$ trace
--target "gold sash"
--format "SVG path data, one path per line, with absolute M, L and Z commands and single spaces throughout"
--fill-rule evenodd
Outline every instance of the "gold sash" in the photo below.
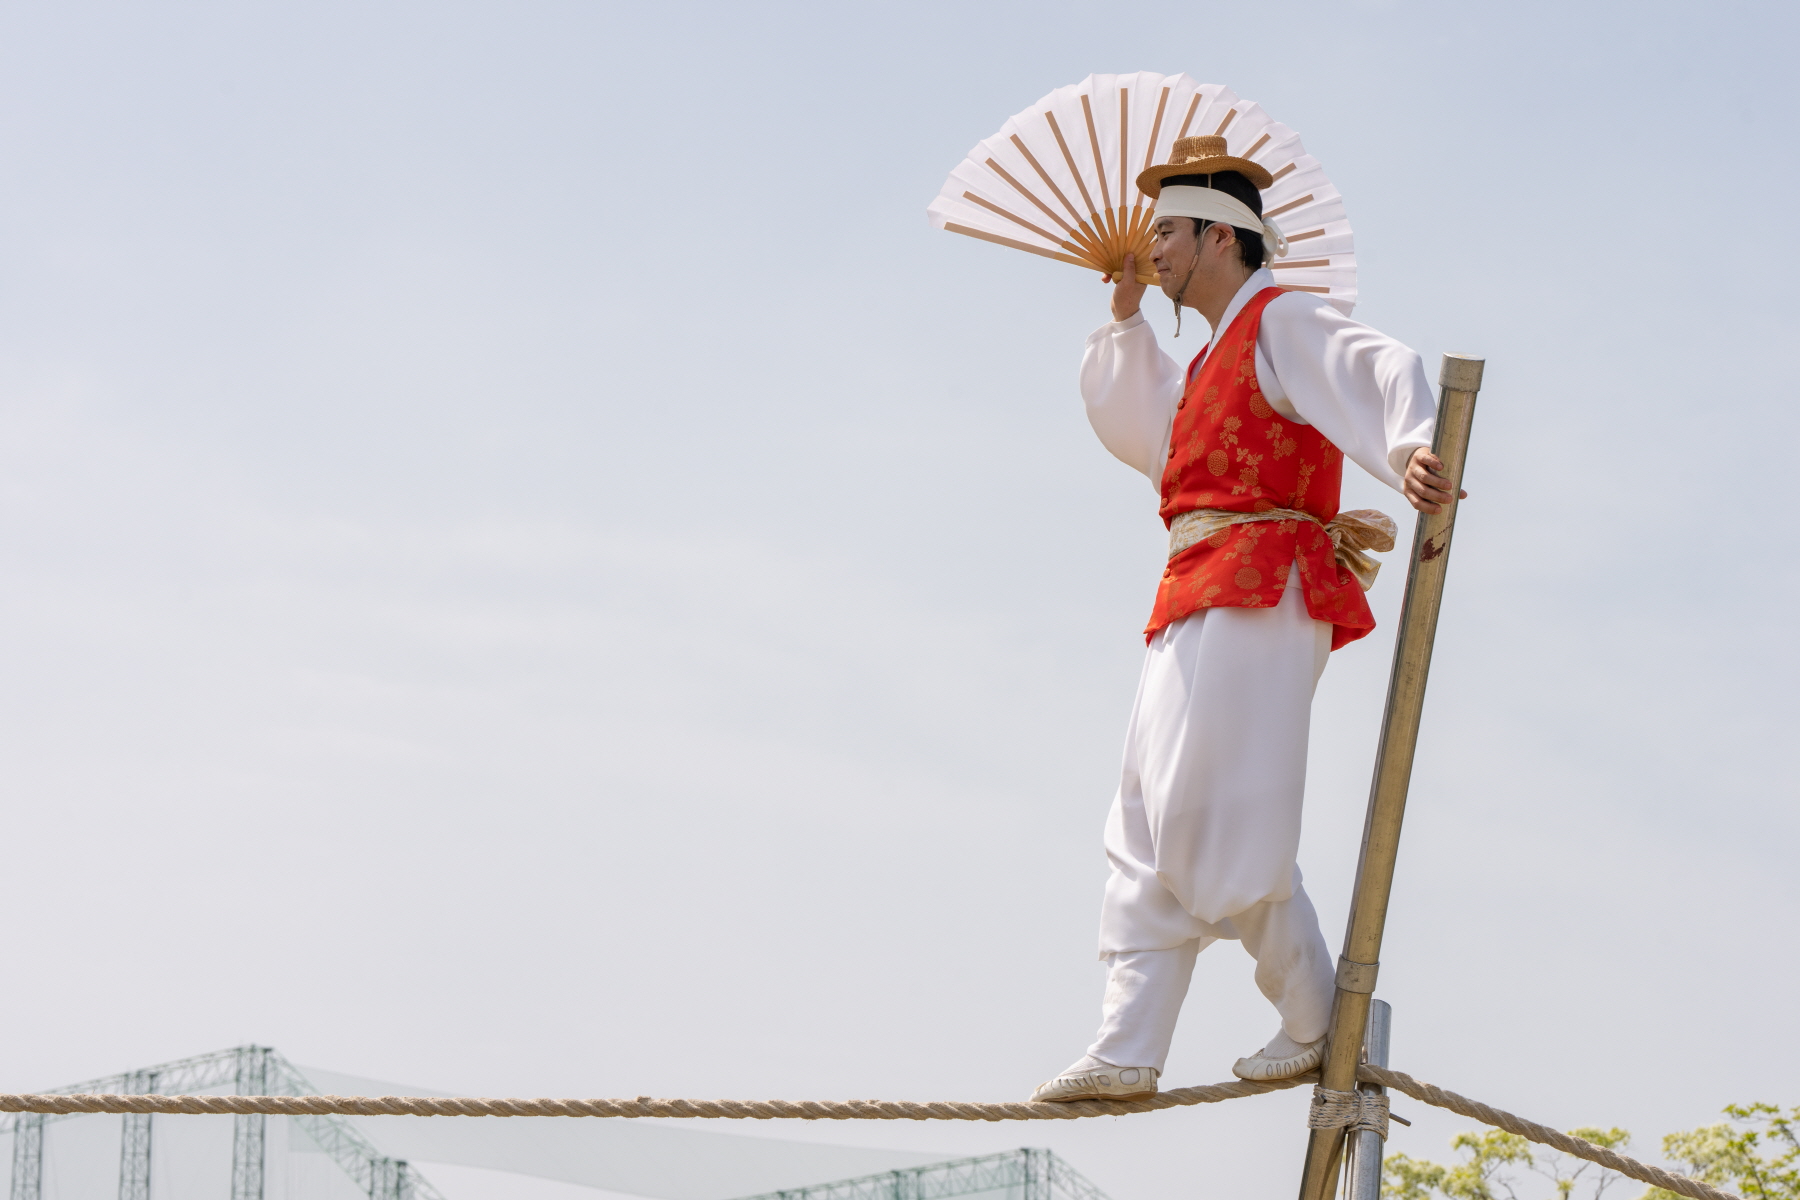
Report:
M 1387 552 L 1394 548 L 1397 528 L 1392 518 L 1376 510 L 1353 510 L 1340 513 L 1322 526 L 1333 542 L 1336 561 L 1354 575 L 1365 592 L 1372 588 L 1381 564 L 1367 556 L 1366 551 Z M 1263 521 L 1308 521 L 1319 524 L 1318 518 L 1303 511 L 1277 508 L 1259 512 L 1237 512 L 1214 509 L 1199 509 L 1180 514 L 1171 521 L 1169 558 L 1234 525 Z

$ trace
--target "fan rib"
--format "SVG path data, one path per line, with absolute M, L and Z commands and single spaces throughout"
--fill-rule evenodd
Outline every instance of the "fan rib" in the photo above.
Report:
M 1321 294 L 1330 294 L 1332 288 L 1319 286 L 1291 284 L 1287 285 L 1278 285 L 1283 291 L 1294 291 Z
M 1102 219 L 1109 235 L 1117 239 L 1119 231 L 1112 215 L 1112 202 L 1102 154 L 1099 145 L 1089 95 L 1082 94 L 1081 102 L 1097 177 L 1104 204 Z
M 1253 158 L 1258 151 L 1266 144 L 1270 141 L 1270 134 L 1264 133 L 1253 145 L 1240 156 L 1247 159 Z
M 1289 202 L 1265 213 L 1265 218 L 1272 218 L 1293 210 L 1314 200 L 1314 194 L 1310 193 L 1304 196 Z
M 963 198 L 1024 228 L 1065 249 L 1080 251 L 1081 247 L 1057 236 L 993 203 L 972 192 L 965 191 Z
M 1147 170 L 1152 166 L 1156 146 L 1168 99 L 1173 90 L 1165 85 L 1161 92 L 1144 158 L 1143 170 Z
M 1084 93 L 1080 98 L 1096 171 L 1098 183 L 1102 193 L 1103 211 L 1112 208 L 1110 190 L 1098 141 L 1089 96 Z
M 1199 105 L 1204 98 L 1204 94 L 1197 90 L 1191 100 L 1190 104 L 1174 140 L 1179 140 L 1187 135 L 1188 130 L 1198 110 Z
M 1322 258 L 1323 259 L 1304 260 L 1292 262 L 1278 262 L 1271 264 L 1271 269 L 1297 269 L 1330 266 L 1330 258 Z
M 1101 253 L 1102 238 L 1098 231 L 1092 228 L 1041 165 L 1026 145 L 1016 134 L 1011 140 L 1041 178 L 1075 219 L 1077 227 L 1070 230 L 1070 235 L 1085 245 L 1093 252 Z M 1055 130 L 1054 118 L 1047 114 L 1051 121 L 1052 129 Z M 1081 185 L 1080 176 L 1076 173 L 1077 185 Z M 1083 194 L 1087 199 L 1084 187 Z M 1066 146 L 1064 152 L 1067 158 Z
M 1082 215 L 1048 174 L 1019 136 L 1015 134 L 1011 139 L 1016 147 L 1071 215 L 1078 223 L 1083 221 Z M 1046 112 L 1046 117 L 1050 119 L 1053 131 L 1055 126 L 1053 117 Z M 1078 187 L 1080 183 L 1079 175 L 1076 175 Z M 1089 200 L 1090 211 L 1093 206 Z
M 995 159 L 989 158 L 986 163 L 987 167 L 1027 199 L 1067 233 L 1073 235 L 1076 231 L 1062 217 L 1016 179 Z
M 1295 170 L 1298 166 L 1298 162 L 1293 162 L 1273 173 L 1272 178 L 1272 183 L 1277 182 L 1285 176 Z
M 1287 235 L 1287 240 L 1290 244 L 1301 240 L 1305 240 L 1322 236 L 1326 233 L 1323 227 L 1297 234 Z
M 1236 108 L 1228 110 L 1226 116 L 1217 128 L 1213 136 L 1222 136 L 1238 114 Z
M 1130 178 L 1128 158 L 1129 150 L 1129 130 L 1128 117 L 1129 89 L 1120 89 L 1120 147 L 1119 172 L 1121 197 L 1120 204 L 1122 209 L 1125 203 L 1125 189 Z
M 1094 269 L 1092 263 L 1072 256 L 1048 250 L 999 235 L 953 223 L 945 223 L 946 230 L 1085 268 Z
M 1053 113 L 1045 112 L 1045 116 L 1056 138 L 1060 150 L 1089 209 L 1089 216 L 1098 224 L 1101 220 L 1099 212 L 1088 191 L 1079 168 L 1075 162 Z

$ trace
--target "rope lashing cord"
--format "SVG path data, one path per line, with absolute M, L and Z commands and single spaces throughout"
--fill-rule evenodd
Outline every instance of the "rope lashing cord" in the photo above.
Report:
M 320 1115 L 519 1116 L 781 1119 L 1038 1120 L 1126 1115 L 1241 1098 L 1319 1082 L 1317 1072 L 1287 1080 L 1262 1082 L 1240 1081 L 1171 1090 L 1140 1099 L 1038 1103 L 922 1102 L 862 1100 L 836 1102 L 655 1099 L 508 1099 L 441 1097 L 392 1097 L 66 1094 L 0 1094 L 0 1112 Z M 1420 1101 L 1510 1132 L 1693 1200 L 1741 1200 L 1737 1196 L 1426 1083 L 1398 1071 L 1365 1065 L 1358 1069 L 1359 1081 L 1380 1084 Z
M 1364 1131 L 1376 1133 L 1383 1141 L 1387 1140 L 1389 1125 L 1389 1102 L 1385 1095 L 1363 1093 L 1359 1090 L 1337 1091 L 1316 1084 L 1313 1091 L 1312 1103 L 1308 1116 L 1308 1127 L 1316 1129 L 1345 1128 L 1352 1133 Z

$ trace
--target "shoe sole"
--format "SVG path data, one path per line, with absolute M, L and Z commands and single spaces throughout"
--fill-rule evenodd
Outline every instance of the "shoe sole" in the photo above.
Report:
M 1060 1095 L 1052 1098 L 1034 1099 L 1032 1103 L 1063 1103 L 1086 1100 L 1122 1100 L 1142 1098 L 1158 1094 L 1154 1088 L 1145 1091 L 1126 1093 L 1116 1093 L 1094 1092 L 1072 1095 Z
M 1318 1069 L 1320 1064 L 1318 1060 L 1279 1071 L 1264 1072 L 1256 1074 L 1244 1074 L 1234 1063 L 1233 1074 L 1243 1080 L 1253 1082 L 1270 1082 L 1294 1078 Z

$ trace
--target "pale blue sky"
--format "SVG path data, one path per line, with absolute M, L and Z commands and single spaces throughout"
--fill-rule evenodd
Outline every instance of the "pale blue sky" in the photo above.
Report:
M 1644 1148 L 1738 1100 L 1799 1101 L 1794 800 L 1794 367 L 1795 9 L 1784 5 L 1307 3 L 1244 5 L 62 3 L 0 8 L 0 758 L 5 776 L 5 1088 L 44 1086 L 253 1039 L 343 1071 L 471 1093 L 1014 1098 L 1082 1052 L 1097 1017 L 1100 844 L 1162 541 L 1149 486 L 1099 448 L 1081 415 L 1074 368 L 1106 301 L 1092 275 L 931 229 L 923 208 L 967 149 L 1041 94 L 1095 71 L 1176 71 L 1227 84 L 1297 130 L 1343 191 L 1358 241 L 1363 318 L 1437 359 L 1447 349 L 1489 357 L 1382 977 L 1401 1068 L 1554 1124 L 1625 1124 Z M 965 1152 L 1051 1144 L 1115 1198 L 1288 1195 L 1300 1166 L 1300 1096 L 1080 1125 L 769 1129 L 772 1133 Z M 1335 948 L 1346 908 L 1400 579 L 1373 593 L 1383 630 L 1336 656 L 1319 696 L 1303 865 Z M 1170 1065 L 1170 1083 L 1212 1082 L 1274 1029 L 1238 947 L 1207 952 Z M 1461 1121 L 1408 1106 L 1395 1149 L 1440 1157 Z M 1346 497 L 1400 514 L 1400 499 L 1361 476 Z

